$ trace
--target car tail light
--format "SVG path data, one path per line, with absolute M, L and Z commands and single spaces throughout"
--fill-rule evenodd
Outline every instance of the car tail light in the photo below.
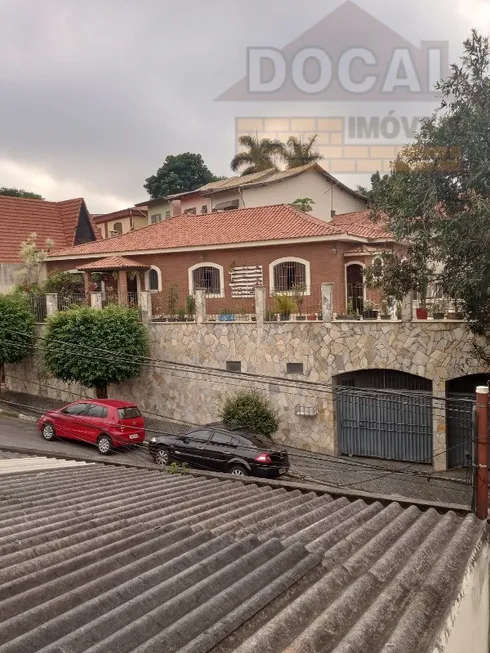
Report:
M 257 462 L 264 463 L 268 463 L 268 464 L 272 463 L 271 456 L 267 453 L 260 453 L 260 454 L 256 456 L 254 460 Z

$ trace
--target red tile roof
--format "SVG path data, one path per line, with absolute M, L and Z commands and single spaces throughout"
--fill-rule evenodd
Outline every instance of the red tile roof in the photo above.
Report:
M 305 213 L 289 205 L 275 205 L 263 207 L 248 208 L 198 215 L 188 215 L 182 214 L 153 225 L 109 239 L 53 251 L 52 256 L 75 256 L 79 255 L 146 251 L 150 250 L 260 242 L 320 236 L 332 236 L 343 233 L 341 229 Z
M 381 214 L 377 220 L 373 221 L 373 213 L 369 210 L 336 215 L 329 224 L 351 235 L 374 240 L 385 239 L 392 239 L 392 235 L 386 228 L 387 217 Z
M 4 196 L 0 196 L 0 263 L 17 263 L 21 262 L 19 254 L 21 243 L 27 240 L 30 234 L 36 233 L 38 237 L 38 245 L 43 246 L 47 238 L 53 240 L 55 249 L 74 245 L 81 208 L 85 201 L 80 198 L 59 202 L 53 202 Z M 93 221 L 89 216 L 94 232 L 98 237 L 98 231 Z
M 94 261 L 78 267 L 76 268 L 81 271 L 94 271 L 131 270 L 131 269 L 136 270 L 149 269 L 150 266 L 148 266 L 142 263 L 126 257 L 112 256 Z

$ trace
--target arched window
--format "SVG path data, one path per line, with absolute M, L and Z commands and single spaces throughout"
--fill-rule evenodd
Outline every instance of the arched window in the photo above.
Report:
M 298 287 L 304 288 L 305 294 L 310 295 L 310 263 L 306 260 L 294 257 L 287 257 L 272 262 L 269 267 L 269 280 L 271 287 L 271 292 L 280 293 L 287 293 Z
M 146 272 L 145 279 L 145 286 L 147 290 L 156 292 L 162 290 L 161 272 L 159 268 L 155 266 L 151 266 L 150 270 Z
M 189 269 L 189 290 L 192 295 L 196 289 L 205 289 L 207 296 L 218 297 L 224 297 L 224 280 L 223 267 L 217 264 L 207 262 L 193 266 Z
M 123 229 L 122 222 L 115 222 L 113 226 L 113 231 L 119 235 L 122 235 L 123 231 Z
M 346 310 L 361 314 L 364 309 L 365 292 L 364 277 L 364 263 L 355 261 L 348 263 L 345 267 L 346 304 Z

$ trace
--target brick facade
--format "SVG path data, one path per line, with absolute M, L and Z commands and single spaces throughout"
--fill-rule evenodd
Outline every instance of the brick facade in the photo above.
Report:
M 225 298 L 212 300 L 212 309 L 218 311 L 222 308 L 229 307 L 232 301 L 229 270 L 234 266 L 244 266 L 261 265 L 263 272 L 263 283 L 267 288 L 271 288 L 271 279 L 269 279 L 269 264 L 278 259 L 288 257 L 300 258 L 309 261 L 311 277 L 311 293 L 320 296 L 320 286 L 322 282 L 330 282 L 334 284 L 334 312 L 341 313 L 346 309 L 345 265 L 357 261 L 369 264 L 372 260 L 368 257 L 344 257 L 344 253 L 352 249 L 355 243 L 349 242 L 321 242 L 315 243 L 282 244 L 278 245 L 235 249 L 199 250 L 166 254 L 131 254 L 131 259 L 149 266 L 156 266 L 161 270 L 162 284 L 162 292 L 167 292 L 170 286 L 177 285 L 180 305 L 185 305 L 185 299 L 189 293 L 189 268 L 199 264 L 213 263 L 223 267 L 224 275 Z M 87 264 L 88 259 L 47 262 L 49 272 L 56 270 L 72 270 L 80 265 Z M 367 296 L 379 301 L 377 294 L 367 291 Z M 145 290 L 143 281 L 141 288 Z

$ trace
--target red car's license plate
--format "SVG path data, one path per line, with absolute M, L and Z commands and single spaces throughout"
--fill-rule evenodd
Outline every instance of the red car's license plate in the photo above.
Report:
M 136 439 L 140 436 L 137 434 L 132 434 L 128 436 L 130 437 L 128 438 L 132 439 Z

